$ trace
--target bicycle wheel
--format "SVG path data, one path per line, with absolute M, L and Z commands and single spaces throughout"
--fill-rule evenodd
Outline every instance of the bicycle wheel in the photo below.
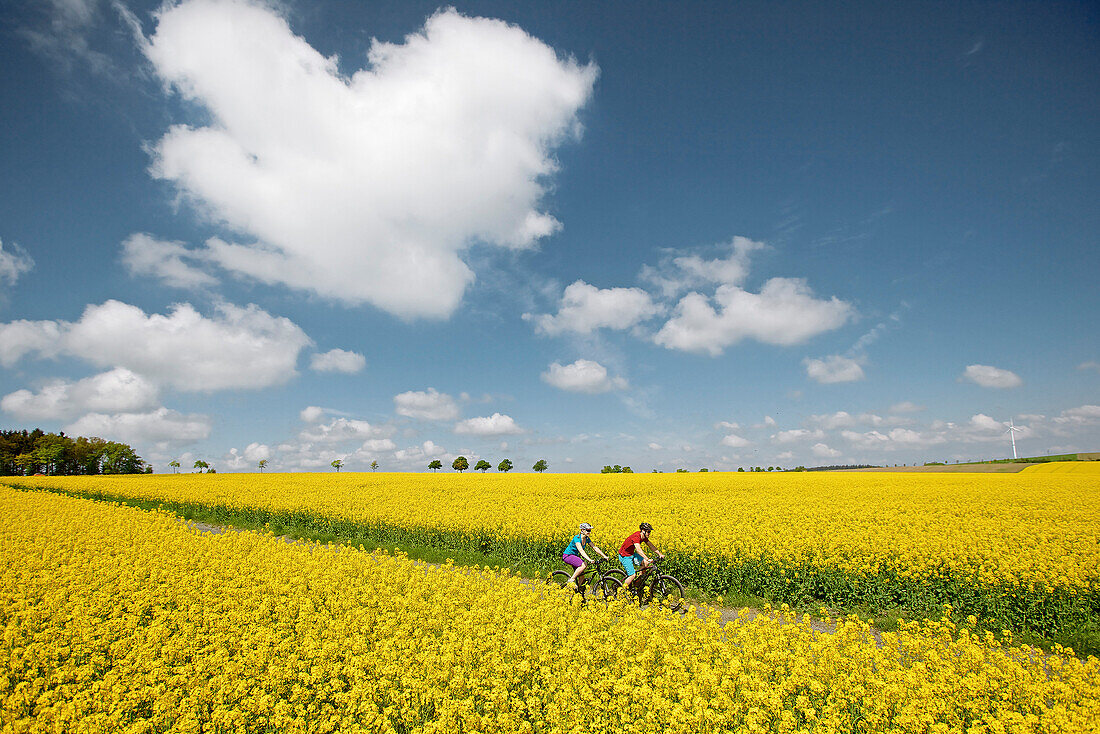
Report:
M 614 577 L 619 582 L 620 586 L 626 578 L 625 572 L 620 568 L 610 568 L 601 575 L 605 578 Z
M 655 579 L 651 586 L 651 602 L 656 604 L 663 610 L 673 612 L 680 611 L 683 607 L 683 587 L 677 579 L 668 575 L 661 575 Z
M 615 578 L 606 576 L 600 579 L 599 592 L 605 602 L 615 598 L 620 594 L 621 588 L 621 581 Z
M 551 585 L 560 588 L 564 588 L 572 575 L 564 570 L 556 570 L 549 575 L 546 582 L 547 585 Z

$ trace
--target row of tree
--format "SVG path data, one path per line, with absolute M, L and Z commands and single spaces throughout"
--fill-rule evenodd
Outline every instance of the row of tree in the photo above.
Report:
M 78 437 L 74 440 L 61 432 L 57 434 L 46 433 L 37 428 L 32 431 L 22 430 L 10 430 L 0 431 L 0 476 L 27 476 L 36 474 L 59 475 L 131 474 L 152 472 L 152 467 L 147 465 L 130 445 L 97 438 Z
M 458 456 L 452 463 L 452 469 L 461 473 L 470 468 L 469 460 L 463 456 Z M 514 468 L 512 461 L 506 458 L 501 461 L 497 466 L 497 471 L 506 473 Z M 484 472 L 492 468 L 491 463 L 481 458 L 474 466 L 474 470 Z M 548 464 L 544 459 L 540 459 L 534 464 L 532 468 L 535 472 L 542 473 L 548 469 Z M 436 459 L 427 464 L 429 469 L 435 471 L 440 469 L 444 466 L 440 460 Z

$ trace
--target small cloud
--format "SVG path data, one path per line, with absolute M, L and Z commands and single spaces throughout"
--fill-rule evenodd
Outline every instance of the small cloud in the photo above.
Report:
M 720 444 L 733 448 L 739 448 L 747 446 L 751 444 L 751 441 L 738 435 L 732 433 L 722 437 Z
M 315 406 L 308 406 L 300 412 L 300 419 L 306 423 L 314 423 L 320 420 L 324 416 L 324 411 L 322 408 Z
M 338 418 L 328 423 L 313 426 L 302 431 L 299 435 L 300 440 L 311 443 L 331 444 L 354 440 L 362 441 L 373 438 L 384 437 L 391 432 L 389 428 L 373 425 L 365 421 L 342 418 Z
M 815 456 L 821 458 L 835 458 L 841 456 L 841 451 L 834 449 L 823 443 L 817 443 L 810 449 Z
M 766 244 L 736 235 L 727 246 L 731 252 L 727 258 L 705 259 L 697 254 L 680 254 L 675 252 L 661 261 L 657 267 L 644 266 L 640 275 L 641 279 L 654 284 L 665 298 L 671 298 L 685 291 L 714 284 L 730 284 L 737 285 L 743 283 L 748 274 L 748 262 L 752 253 L 766 248 Z
M 661 308 L 653 302 L 649 294 L 640 288 L 619 288 L 599 289 L 579 279 L 565 289 L 557 315 L 544 315 L 523 314 L 524 320 L 534 320 L 536 332 L 552 336 L 567 332 L 582 334 L 589 334 L 601 328 L 624 330 L 660 313 Z
M 122 244 L 121 261 L 133 277 L 146 276 L 157 278 L 163 285 L 177 288 L 190 289 L 216 285 L 219 280 L 184 260 L 201 261 L 205 259 L 203 255 L 187 248 L 184 243 L 176 241 L 162 241 L 144 233 L 131 234 Z
M 4 252 L 4 244 L 0 240 L 0 283 L 6 282 L 8 286 L 13 286 L 21 275 L 31 270 L 34 265 L 33 259 L 21 248 L 17 245 L 10 245 L 8 251 Z
M 781 431 L 771 436 L 774 441 L 781 444 L 810 439 L 817 440 L 823 439 L 825 435 L 823 431 L 819 429 L 812 430 L 804 429 L 791 429 L 793 430 Z
M 659 444 L 654 442 L 650 442 L 647 446 L 648 449 L 654 451 L 659 451 L 663 450 L 663 446 Z
M 362 371 L 366 365 L 365 357 L 357 353 L 340 349 L 334 349 L 327 352 L 312 355 L 310 368 L 317 372 L 352 374 Z
M 654 342 L 667 348 L 718 356 L 727 348 L 747 338 L 774 345 L 788 346 L 802 343 L 819 334 L 839 328 L 853 316 L 854 310 L 851 305 L 834 297 L 828 300 L 816 299 L 804 280 L 795 278 L 772 278 L 765 283 L 758 294 L 732 284 L 719 285 L 712 299 L 695 291 L 684 296 L 676 306 L 672 317 L 653 338 Z
M 889 408 L 889 412 L 896 414 L 916 413 L 925 410 L 924 406 L 920 406 L 908 401 L 904 401 L 895 404 Z
M 509 416 L 494 412 L 493 416 L 470 418 L 455 425 L 454 432 L 458 434 L 481 436 L 492 436 L 520 434 L 526 432 Z
M 433 421 L 447 421 L 456 419 L 459 415 L 459 409 L 453 398 L 448 394 L 439 392 L 432 387 L 425 391 L 410 391 L 394 396 L 395 412 L 400 415 L 412 418 Z
M 859 360 L 837 355 L 831 355 L 822 360 L 809 358 L 803 360 L 808 377 L 822 384 L 831 384 L 858 381 L 864 379 L 864 373 Z
M 856 418 L 845 411 L 839 411 L 833 414 L 819 415 L 812 415 L 809 420 L 813 424 L 828 430 L 853 427 L 856 423 Z
M 597 362 L 578 358 L 574 363 L 564 366 L 556 362 L 550 365 L 547 372 L 542 373 L 541 379 L 549 385 L 565 391 L 589 394 L 597 394 L 617 390 L 625 390 L 629 385 L 623 377 L 609 377 L 607 369 Z
M 740 430 L 740 425 L 735 422 L 721 421 L 714 426 L 718 429 L 731 430 Z
M 1092 361 L 1088 361 L 1078 365 L 1077 370 L 1083 370 L 1100 372 L 1100 362 Z
M 967 366 L 959 381 L 968 381 L 983 387 L 1000 389 L 1013 388 L 1020 386 L 1023 382 L 1021 378 L 1013 372 L 995 367 L 986 365 L 975 364 Z

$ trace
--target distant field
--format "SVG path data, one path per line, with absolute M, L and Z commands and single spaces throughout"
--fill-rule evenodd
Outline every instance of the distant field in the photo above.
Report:
M 1050 471 L 1080 473 L 1100 473 L 1100 454 L 1076 455 L 1089 458 L 1070 459 L 1062 461 L 1045 460 L 1041 462 L 1030 463 L 1024 460 L 1017 462 L 994 462 L 955 464 L 934 464 L 918 466 L 884 467 L 857 469 L 835 470 L 851 472 L 956 473 L 1017 473 L 1030 468 L 1044 467 L 1044 471 Z

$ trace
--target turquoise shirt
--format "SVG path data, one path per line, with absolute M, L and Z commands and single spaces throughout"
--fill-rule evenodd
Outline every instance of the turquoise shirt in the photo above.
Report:
M 579 551 L 582 546 L 591 546 L 592 542 L 590 538 L 584 538 L 581 534 L 577 534 L 571 541 L 564 551 L 563 555 L 580 555 Z

